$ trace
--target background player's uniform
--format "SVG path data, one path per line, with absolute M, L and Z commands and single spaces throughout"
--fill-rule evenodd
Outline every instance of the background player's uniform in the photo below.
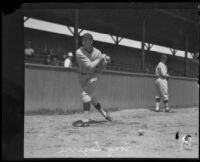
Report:
M 156 98 L 159 98 L 163 100 L 163 101 L 167 101 L 168 99 L 168 82 L 166 78 L 162 76 L 166 76 L 167 74 L 167 67 L 163 62 L 159 62 L 159 63 L 156 68 L 156 74 L 157 78 L 155 83 L 156 87 L 156 93 L 157 91 Z
M 79 78 L 82 89 L 82 99 L 83 103 L 86 103 L 91 101 L 93 104 L 97 103 L 97 101 L 94 94 L 94 91 L 97 85 L 99 74 L 98 76 L 99 72 L 98 65 L 97 67 L 93 69 L 89 69 L 88 66 L 91 60 L 92 61 L 96 60 L 98 58 L 102 55 L 101 51 L 93 47 L 93 49 L 91 53 L 89 53 L 82 47 L 80 47 L 76 52 L 76 56 L 78 64 L 79 64 L 79 71 L 78 69 L 79 74 Z

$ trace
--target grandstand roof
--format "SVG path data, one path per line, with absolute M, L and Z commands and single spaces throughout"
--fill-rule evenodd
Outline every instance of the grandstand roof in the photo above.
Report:
M 90 30 L 94 31 L 118 36 L 140 41 L 142 40 L 142 24 L 144 19 L 146 19 L 146 42 L 169 47 L 182 50 L 185 50 L 185 41 L 186 33 L 188 33 L 189 39 L 189 43 L 188 50 L 191 52 L 197 52 L 199 49 L 199 34 L 200 20 L 198 16 L 196 4 L 194 3 L 180 3 L 171 4 L 153 3 L 153 5 L 148 3 L 132 3 L 128 5 L 118 4 L 114 4 L 103 6 L 97 4 L 90 6 L 83 4 L 74 6 L 67 5 L 67 9 L 62 9 L 66 7 L 58 8 L 53 5 L 45 9 L 41 9 L 41 4 L 39 8 L 36 6 L 34 10 L 24 9 L 24 16 L 30 17 L 70 26 L 74 26 L 74 8 L 79 8 L 79 28 Z

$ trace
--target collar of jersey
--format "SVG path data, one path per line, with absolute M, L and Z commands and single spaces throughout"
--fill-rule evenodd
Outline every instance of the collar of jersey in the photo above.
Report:
M 95 47 L 92 47 L 92 51 L 90 52 L 89 52 L 85 49 L 82 47 L 83 52 L 84 51 L 88 53 L 86 54 L 91 54 L 93 52 L 94 48 Z

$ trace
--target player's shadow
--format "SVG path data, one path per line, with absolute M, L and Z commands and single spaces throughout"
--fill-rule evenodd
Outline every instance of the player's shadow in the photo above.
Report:
M 164 110 L 163 108 L 158 111 L 157 112 L 155 108 L 149 108 L 149 110 L 157 113 L 163 113 L 161 112 L 168 113 L 175 113 L 177 111 L 174 110 L 169 111 L 171 112 L 165 112 L 165 108 Z
M 110 121 L 104 120 L 94 120 L 90 119 L 89 122 L 89 124 L 103 124 L 108 122 Z
M 156 112 L 165 112 L 163 111 L 165 110 L 161 109 L 158 111 L 155 110 L 157 109 L 153 108 L 149 108 L 150 111 Z

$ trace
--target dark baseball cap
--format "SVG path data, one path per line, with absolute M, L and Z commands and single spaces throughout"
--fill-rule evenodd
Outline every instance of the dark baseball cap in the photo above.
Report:
M 93 36 L 89 33 L 84 33 L 86 34 L 82 35 L 82 38 L 87 38 L 85 39 L 93 40 Z
M 167 56 L 166 55 L 162 55 L 160 59 L 161 60 L 166 60 L 167 58 Z

